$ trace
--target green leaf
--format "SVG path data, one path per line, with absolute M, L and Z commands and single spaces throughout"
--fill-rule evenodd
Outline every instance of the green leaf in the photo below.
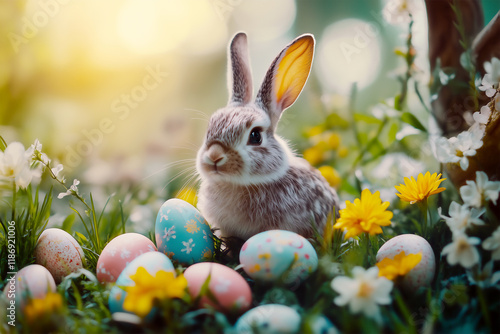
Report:
M 1 135 L 0 138 L 0 149 L 2 152 L 5 151 L 5 150 L 7 146 L 7 144 Z
M 399 127 L 397 123 L 392 123 L 389 129 L 388 134 L 388 140 L 390 146 L 396 139 L 396 135 L 399 129 Z
M 86 242 L 89 240 L 82 234 L 76 231 L 75 230 L 75 235 L 76 235 L 82 240 Z
M 374 159 L 379 157 L 380 156 L 385 153 L 384 147 L 378 139 L 374 139 L 371 143 L 369 151 L 370 152 Z
M 379 124 L 383 121 L 373 116 L 364 114 L 356 113 L 354 115 L 354 120 L 357 121 L 361 121 L 370 124 Z
M 339 189 L 340 191 L 344 191 L 349 194 L 356 196 L 359 196 L 359 191 L 345 179 L 344 178 L 341 182 L 340 188 Z
M 416 117 L 412 114 L 408 112 L 404 112 L 401 117 L 401 120 L 406 123 L 414 127 L 419 130 L 424 131 L 422 132 L 427 132 L 427 130 Z
M 64 220 L 62 224 L 62 229 L 67 232 L 71 234 L 71 229 L 75 221 L 76 217 L 74 213 L 69 215 L 64 219 Z

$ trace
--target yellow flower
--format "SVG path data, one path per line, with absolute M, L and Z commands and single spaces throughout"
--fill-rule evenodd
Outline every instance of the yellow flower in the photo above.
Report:
M 339 211 L 340 217 L 334 227 L 346 231 L 345 239 L 347 239 L 365 232 L 366 232 L 372 235 L 383 233 L 380 226 L 385 226 L 390 225 L 393 214 L 392 212 L 386 210 L 390 203 L 381 201 L 379 192 L 371 193 L 368 189 L 364 189 L 361 195 L 361 199 L 355 199 L 353 203 L 346 201 L 346 208 Z
M 390 280 L 394 280 L 396 277 L 405 275 L 413 269 L 421 260 L 422 256 L 422 252 L 415 254 L 408 254 L 407 256 L 403 250 L 402 252 L 396 255 L 393 259 L 385 258 L 376 264 L 379 269 L 379 276 L 383 276 Z
M 187 285 L 187 281 L 183 275 L 179 275 L 178 277 L 174 277 L 174 273 L 162 270 L 158 271 L 154 277 L 143 267 L 139 267 L 136 273 L 129 277 L 135 282 L 134 286 L 125 287 L 127 294 L 124 301 L 123 308 L 128 311 L 136 314 L 141 317 L 145 317 L 151 310 L 156 300 L 165 300 L 171 298 L 182 298 L 185 294 Z
M 184 187 L 186 188 L 181 189 L 176 196 L 176 198 L 181 199 L 191 204 L 196 207 L 197 201 L 197 193 L 195 189 L 188 187 Z
M 347 157 L 347 156 L 349 152 L 348 148 L 344 146 L 340 147 L 339 147 L 338 151 L 338 155 L 340 158 L 344 158 Z
M 306 136 L 309 137 L 313 137 L 319 135 L 324 131 L 324 127 L 322 125 L 318 125 L 313 127 L 312 127 L 307 130 L 306 132 Z
M 325 165 L 318 168 L 318 169 L 322 175 L 327 181 L 330 185 L 332 187 L 337 187 L 341 182 L 340 174 L 333 167 Z
M 340 136 L 337 133 L 333 132 L 329 134 L 327 138 L 327 141 L 331 149 L 335 150 L 339 147 L 341 140 Z
M 53 292 L 48 292 L 44 298 L 35 298 L 31 299 L 24 309 L 24 314 L 29 322 L 32 323 L 43 318 L 43 317 L 51 315 L 58 312 L 61 308 L 63 303 L 61 295 L 57 293 Z
M 419 174 L 416 181 L 412 176 L 410 180 L 406 177 L 404 178 L 405 184 L 401 184 L 394 187 L 400 192 L 395 194 L 402 199 L 401 200 L 408 202 L 411 204 L 425 200 L 430 196 L 442 192 L 447 188 L 438 188 L 441 182 L 447 179 L 440 179 L 441 174 L 435 173 L 431 175 L 429 171 L 425 175 Z
M 322 162 L 324 161 L 324 155 L 325 157 L 324 151 L 317 146 L 313 146 L 313 147 L 307 149 L 303 152 L 303 156 L 305 160 L 306 160 L 312 165 L 317 165 Z

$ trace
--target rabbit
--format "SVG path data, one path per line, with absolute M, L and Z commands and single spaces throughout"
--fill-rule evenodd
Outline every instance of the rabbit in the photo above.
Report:
M 205 138 L 196 158 L 196 165 L 201 181 L 198 193 L 198 209 L 212 227 L 219 228 L 222 237 L 237 237 L 245 240 L 262 231 L 277 229 L 293 231 L 305 237 L 312 237 L 315 231 L 323 232 L 328 216 L 337 208 L 338 196 L 322 175 L 305 160 L 295 155 L 285 140 L 274 133 L 282 112 L 293 104 L 301 92 L 308 78 L 312 62 L 315 42 L 313 35 L 305 34 L 298 37 L 282 50 L 272 63 L 266 74 L 256 98 L 252 101 L 253 90 L 246 33 L 237 33 L 229 45 L 228 85 L 230 96 L 227 106 L 216 111 L 210 118 Z

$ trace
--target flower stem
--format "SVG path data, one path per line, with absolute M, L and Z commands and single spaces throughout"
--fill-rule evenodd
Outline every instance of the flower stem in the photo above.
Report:
M 423 237 L 426 239 L 427 239 L 428 227 L 428 200 L 426 197 L 426 199 L 422 201 L 418 204 L 421 211 L 423 217 L 422 236 Z
M 15 220 L 16 209 L 16 205 L 17 195 L 16 184 L 14 180 L 13 185 L 13 192 L 12 209 L 12 220 Z
M 477 288 L 477 293 L 483 316 L 486 323 L 486 325 L 491 331 L 492 327 L 492 326 L 488 308 L 485 297 L 483 293 L 483 291 L 478 285 Z

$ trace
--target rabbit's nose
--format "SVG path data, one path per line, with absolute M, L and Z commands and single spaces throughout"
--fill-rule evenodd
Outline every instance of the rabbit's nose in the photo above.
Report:
M 217 144 L 212 144 L 208 150 L 205 155 L 205 163 L 215 166 L 220 166 L 224 164 L 226 162 L 227 158 L 222 147 L 221 146 Z

